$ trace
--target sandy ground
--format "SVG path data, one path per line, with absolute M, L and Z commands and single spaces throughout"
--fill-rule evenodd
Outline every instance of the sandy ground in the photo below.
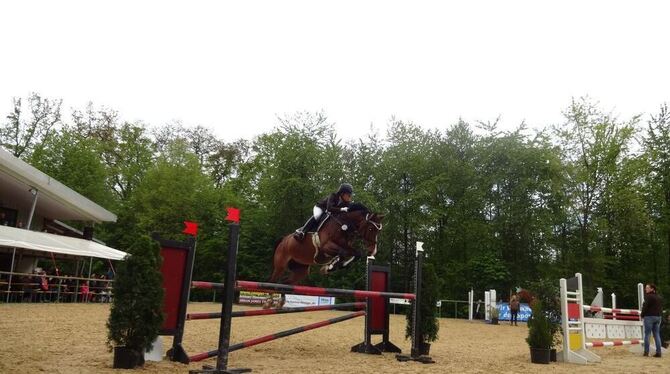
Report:
M 505 324 L 496 326 L 460 320 L 440 319 L 440 339 L 431 346 L 431 355 L 437 363 L 430 365 L 413 362 L 399 363 L 391 353 L 379 356 L 350 353 L 350 347 L 363 339 L 363 317 L 284 338 L 231 353 L 229 368 L 250 367 L 256 373 L 444 373 L 525 373 L 542 371 L 552 373 L 670 373 L 670 357 L 655 358 L 631 354 L 626 347 L 601 348 L 596 351 L 604 358 L 602 363 L 585 366 L 557 363 L 538 365 L 529 363 L 529 350 L 524 339 L 528 333 L 525 326 L 513 327 Z M 111 373 L 112 355 L 105 346 L 106 332 L 105 324 L 109 311 L 109 305 L 91 304 L 1 304 L 0 309 L 0 373 Z M 337 316 L 347 312 L 324 311 L 317 312 L 238 318 L 233 320 L 233 343 Z M 218 342 L 219 320 L 214 320 L 188 321 L 183 345 L 190 354 L 216 349 Z M 147 373 L 187 373 L 189 369 L 200 369 L 203 364 L 215 364 L 215 358 L 188 365 L 166 361 L 160 362 L 149 362 L 139 371 Z M 410 342 L 404 339 L 404 316 L 391 316 L 391 341 L 408 353 Z M 208 303 L 194 303 L 189 305 L 189 311 L 220 311 L 220 305 Z M 172 337 L 164 337 L 164 348 L 170 347 Z

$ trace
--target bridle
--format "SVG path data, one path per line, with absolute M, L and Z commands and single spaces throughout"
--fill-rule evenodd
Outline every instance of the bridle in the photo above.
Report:
M 332 218 L 339 225 L 341 230 L 345 232 L 347 240 L 351 239 L 351 235 L 358 235 L 361 239 L 366 240 L 364 233 L 360 233 L 358 225 L 355 223 L 348 224 L 344 222 L 334 215 L 329 213 L 330 218 Z M 379 223 L 372 220 L 371 219 L 374 214 L 368 212 L 365 216 L 365 223 L 370 224 L 378 231 L 382 231 L 383 225 L 380 221 Z M 376 239 L 372 244 L 376 245 Z

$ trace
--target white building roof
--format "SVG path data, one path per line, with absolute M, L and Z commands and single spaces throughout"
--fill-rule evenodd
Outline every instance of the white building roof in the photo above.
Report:
M 0 148 L 0 195 L 4 200 L 12 201 L 24 206 L 31 206 L 34 197 L 29 190 L 34 187 L 39 193 L 36 209 L 36 214 L 53 219 L 101 222 L 116 222 L 117 216 L 49 176 L 23 161 L 15 157 L 4 149 Z

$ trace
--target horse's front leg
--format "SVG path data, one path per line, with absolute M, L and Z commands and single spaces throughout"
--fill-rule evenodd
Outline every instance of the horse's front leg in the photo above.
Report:
M 347 251 L 351 252 L 351 248 L 347 248 L 336 243 L 332 242 L 328 244 L 326 253 L 329 253 L 333 258 L 326 264 L 321 267 L 320 271 L 322 274 L 326 274 L 335 270 L 339 269 L 342 265 L 341 266 L 342 259 L 346 257 L 348 252 Z M 326 250 L 326 247 L 323 248 Z

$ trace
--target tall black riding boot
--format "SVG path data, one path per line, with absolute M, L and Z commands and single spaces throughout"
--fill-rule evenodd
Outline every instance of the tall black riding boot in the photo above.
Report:
M 302 227 L 297 229 L 294 234 L 294 236 L 297 240 L 302 241 L 306 232 L 310 232 L 310 230 L 313 230 L 317 222 L 315 218 L 313 216 L 308 219 L 308 220 Z

